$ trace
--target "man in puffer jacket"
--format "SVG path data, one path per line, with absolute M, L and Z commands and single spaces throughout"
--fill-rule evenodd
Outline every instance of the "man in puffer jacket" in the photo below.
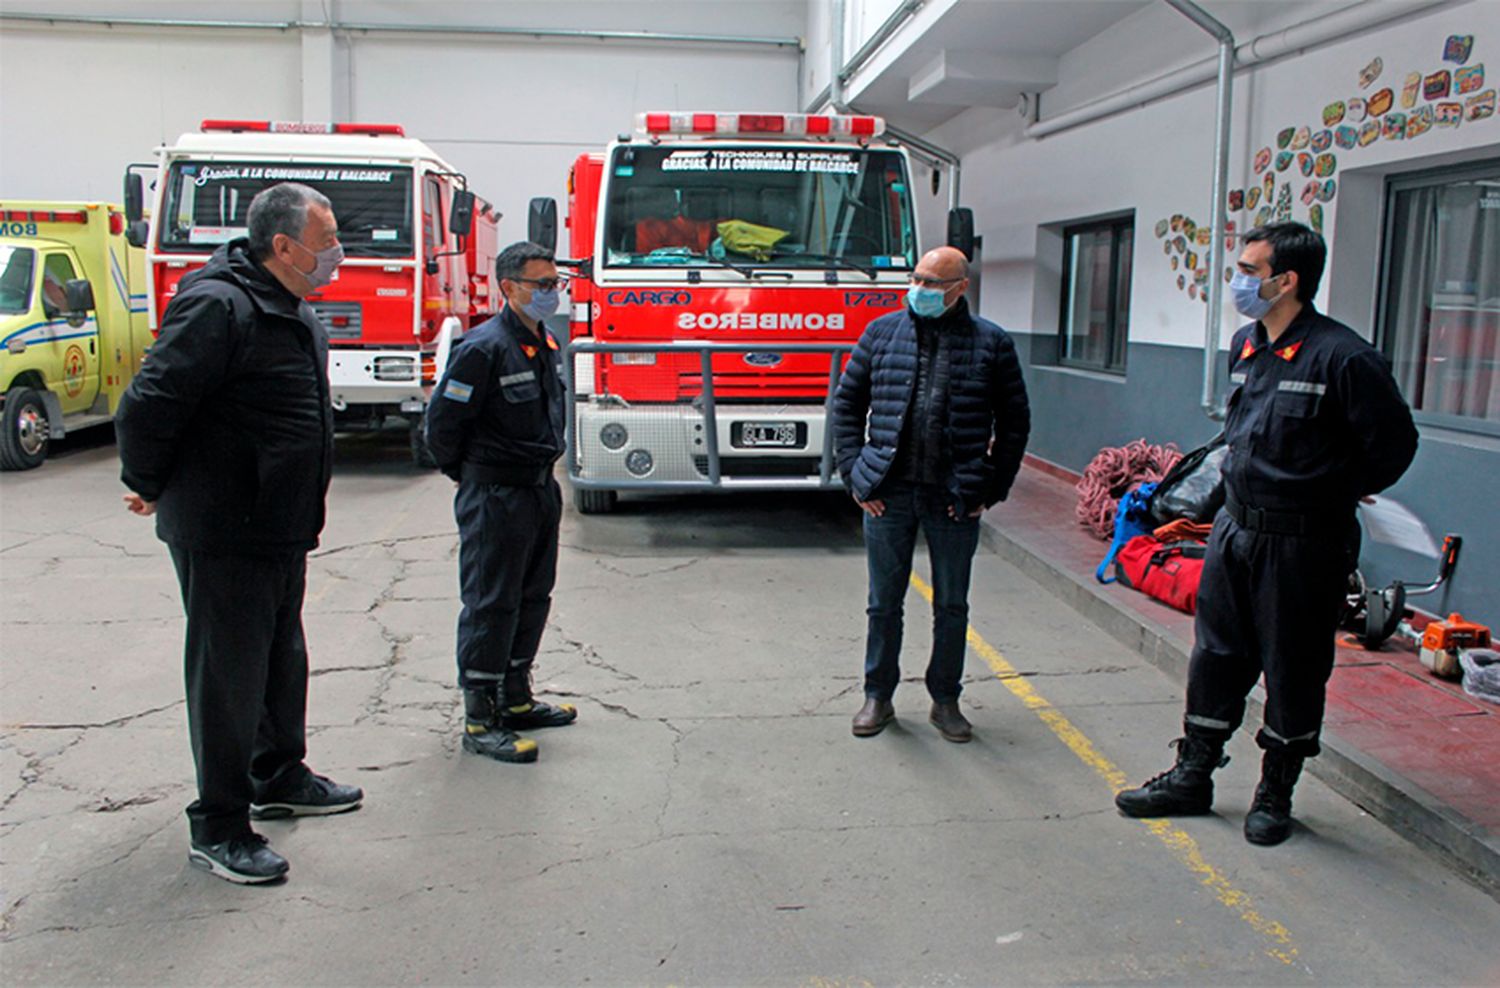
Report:
M 876 736 L 894 719 L 892 696 L 900 678 L 903 606 L 918 528 L 925 533 L 931 558 L 934 618 L 933 649 L 925 680 L 933 702 L 929 719 L 947 741 L 968 742 L 973 729 L 958 707 L 966 642 L 969 582 L 982 511 L 1006 497 L 1021 463 L 1030 430 L 1030 415 L 1024 380 L 1012 340 L 1002 328 L 970 313 L 964 295 L 968 287 L 968 263 L 961 251 L 946 246 L 924 254 L 913 273 L 905 307 L 870 323 L 850 358 L 835 396 L 833 418 L 837 463 L 845 484 L 863 510 L 869 572 L 868 633 L 865 667 L 865 703 L 852 722 L 855 737 Z

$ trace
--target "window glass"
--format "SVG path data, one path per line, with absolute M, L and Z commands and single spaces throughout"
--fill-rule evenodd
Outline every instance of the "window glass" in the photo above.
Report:
M 1500 424 L 1500 161 L 1454 173 L 1392 183 L 1388 208 L 1386 279 L 1380 338 L 1403 391 L 1414 411 Z
M 57 253 L 45 255 L 42 288 L 44 306 L 48 315 L 67 310 L 65 287 L 67 283 L 77 277 L 75 269 L 70 259 L 65 255 Z
M 31 289 L 35 263 L 35 252 L 30 248 L 0 244 L 0 314 L 18 314 L 28 312 L 32 304 Z
M 429 256 L 444 249 L 444 239 L 442 223 L 441 193 L 440 186 L 436 179 L 428 178 L 425 182 L 427 193 L 424 197 L 423 210 L 426 244 L 426 249 Z
M 1125 364 L 1130 302 L 1131 251 L 1133 244 L 1133 220 L 1126 218 L 1067 228 L 1064 232 L 1064 265 L 1060 335 L 1060 363 L 1099 370 L 1124 371 Z
M 247 233 L 247 214 L 253 197 L 266 187 L 284 181 L 296 181 L 316 189 L 330 199 L 346 254 L 351 257 L 410 257 L 413 251 L 411 194 L 412 173 L 410 168 L 304 163 L 290 165 L 261 162 L 208 162 L 178 161 L 170 169 L 160 243 L 164 251 L 212 252 L 218 245 Z
M 842 267 L 911 269 L 915 263 L 915 235 L 904 158 L 895 152 L 838 147 L 712 146 L 618 147 L 607 175 L 605 265 L 641 267 L 734 265 L 819 268 Z

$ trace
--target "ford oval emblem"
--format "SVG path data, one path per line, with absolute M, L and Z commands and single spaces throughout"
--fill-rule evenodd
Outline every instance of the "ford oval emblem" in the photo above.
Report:
M 783 361 L 783 355 L 775 352 L 752 352 L 744 355 L 744 361 L 751 366 L 762 367 L 775 367 Z

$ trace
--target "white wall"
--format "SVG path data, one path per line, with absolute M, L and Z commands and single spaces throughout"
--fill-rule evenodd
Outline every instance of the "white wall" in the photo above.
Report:
M 149 159 L 154 146 L 197 128 L 203 118 L 306 119 L 306 110 L 330 111 L 336 119 L 401 123 L 469 176 L 471 187 L 502 210 L 502 238 L 524 237 L 527 199 L 541 194 L 563 199 L 567 169 L 574 157 L 632 128 L 635 113 L 651 109 L 797 109 L 800 57 L 797 48 L 587 40 L 543 40 L 476 34 L 369 33 L 48 25 L 5 20 L 0 32 L 0 198 L 119 200 L 124 166 Z M 487 0 L 442 4 L 367 0 L 186 3 L 166 2 L 7 0 L 6 10 L 110 16 L 275 22 L 335 20 L 348 23 L 517 26 L 793 38 L 803 34 L 808 18 L 803 0 L 650 0 L 634 3 L 557 0 L 546 3 Z
M 1038 254 L 1038 228 L 1117 211 L 1136 212 L 1136 250 L 1131 309 L 1130 342 L 1202 347 L 1205 306 L 1179 289 L 1153 227 L 1161 219 L 1184 213 L 1205 224 L 1210 220 L 1214 92 L 1211 84 L 1037 141 L 1023 137 L 1021 119 L 1009 111 L 971 110 L 926 136 L 963 154 L 965 204 L 975 208 L 977 229 L 984 237 L 984 314 L 1016 332 L 1053 333 L 1059 281 L 1046 256 Z M 1440 57 L 1449 34 L 1473 34 L 1476 39 L 1468 65 L 1487 64 L 1484 91 L 1500 84 L 1500 4 L 1475 0 L 1237 73 L 1229 189 L 1242 188 L 1255 179 L 1251 162 L 1257 149 L 1269 145 L 1275 152 L 1277 131 L 1289 126 L 1321 130 L 1324 105 L 1393 86 L 1398 102 L 1406 73 L 1456 69 Z M 1361 232 L 1345 242 L 1338 237 L 1340 209 L 1359 209 L 1361 221 L 1380 206 L 1368 196 L 1369 177 L 1464 157 L 1500 156 L 1499 115 L 1448 130 L 1434 129 L 1411 140 L 1385 141 L 1348 150 L 1336 147 L 1338 195 L 1323 207 L 1332 257 L 1318 303 L 1348 317 L 1352 308 L 1362 315 L 1355 328 L 1369 332 L 1370 298 L 1329 298 L 1331 284 L 1373 284 L 1375 245 L 1366 223 L 1350 223 Z M 1214 52 L 1207 35 L 1181 34 L 1152 7 L 1120 28 L 1131 63 L 1143 69 L 1135 78 L 1112 76 L 1114 85 L 1135 84 Z M 1077 73 L 1095 72 L 1095 85 L 1070 82 L 1061 96 L 1043 96 L 1044 115 L 1109 94 L 1099 71 L 1088 68 L 1100 58 L 1100 41 L 1083 46 L 1063 61 Z M 1294 165 L 1276 177 L 1294 176 L 1294 218 L 1306 222 L 1309 210 L 1296 198 L 1306 180 Z M 1358 72 L 1378 55 L 1385 65 L 1380 78 L 1366 90 L 1358 87 Z M 1238 323 L 1225 295 L 1224 339 Z M 1243 232 L 1254 215 L 1243 211 L 1230 216 Z M 1345 277 L 1351 266 L 1359 269 L 1357 279 Z

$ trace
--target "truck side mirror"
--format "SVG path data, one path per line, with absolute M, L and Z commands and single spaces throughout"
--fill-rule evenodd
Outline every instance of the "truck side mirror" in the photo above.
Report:
M 466 190 L 458 189 L 453 192 L 449 222 L 449 231 L 454 235 L 461 238 L 466 236 L 472 231 L 473 215 L 475 199 L 474 194 Z
M 146 246 L 149 232 L 149 224 L 144 220 L 137 220 L 127 224 L 125 235 L 127 241 L 131 246 L 139 248 Z
M 62 314 L 70 325 L 76 328 L 83 325 L 86 321 L 88 312 L 94 310 L 96 306 L 91 284 L 87 279 L 72 279 L 63 284 L 63 290 L 65 310 Z
M 144 198 L 142 177 L 138 174 L 133 172 L 127 172 L 124 178 L 124 203 L 126 218 L 130 224 L 143 220 L 143 204 Z
M 964 207 L 949 209 L 947 228 L 947 244 L 959 250 L 969 260 L 973 260 L 975 243 L 973 213 L 971 209 Z
M 528 240 L 549 250 L 555 250 L 557 238 L 557 204 L 553 198 L 539 197 L 530 200 L 528 222 Z

